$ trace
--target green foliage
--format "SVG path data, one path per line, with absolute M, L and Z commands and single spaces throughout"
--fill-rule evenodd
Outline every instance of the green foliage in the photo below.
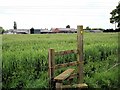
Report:
M 33 26 L 30 30 L 30 34 L 34 34 L 34 29 Z
M 16 29 L 17 29 L 17 24 L 14 20 L 14 24 L 13 28 Z
M 93 28 L 90 30 L 99 30 L 103 31 L 105 29 L 101 28 Z
M 70 25 L 67 25 L 66 28 L 70 28 Z
M 90 29 L 88 25 L 86 28 L 86 30 L 91 30 L 91 27 Z
M 112 15 L 110 19 L 110 23 L 118 23 L 118 27 L 120 28 L 120 4 L 119 2 L 117 7 L 116 5 L 116 9 L 112 10 L 113 11 L 109 13 Z
M 3 34 L 4 30 L 5 31 L 2 26 L 1 28 L 0 26 L 0 34 Z
M 3 62 L 2 70 L 3 78 L 2 76 L 3 82 L 3 87 L 6 88 L 47 88 L 49 79 L 48 76 L 48 50 L 49 48 L 53 48 L 57 51 L 65 50 L 76 49 L 77 43 L 76 34 L 54 34 L 36 35 L 32 34 L 34 35 L 3 35 L 2 54 L 2 64 Z M 117 59 L 118 48 L 117 50 L 118 44 L 117 45 L 118 34 L 116 33 L 107 33 L 109 34 L 103 33 L 95 33 L 97 34 L 90 33 L 85 33 L 84 36 L 84 62 L 85 60 L 84 67 L 84 76 L 85 74 L 84 80 L 89 86 L 93 88 L 98 87 L 105 87 L 116 87 L 120 86 L 120 82 L 116 83 L 118 77 L 116 77 L 117 71 L 118 66 L 117 66 L 110 70 L 107 70 L 117 63 L 118 57 Z M 61 57 L 56 57 L 56 63 L 60 63 L 77 60 L 76 59 L 76 57 L 73 53 L 72 55 L 68 55 Z M 65 68 L 64 68 L 59 71 L 55 74 L 58 74 L 58 72 L 62 72 Z

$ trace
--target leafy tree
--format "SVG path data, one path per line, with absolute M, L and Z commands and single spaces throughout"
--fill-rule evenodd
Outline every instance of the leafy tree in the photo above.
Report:
M 119 1 L 118 6 L 116 6 L 116 9 L 112 10 L 113 11 L 109 13 L 112 15 L 110 19 L 110 23 L 117 23 L 117 27 L 120 28 L 120 3 Z
M 88 25 L 86 28 L 86 30 L 91 30 L 91 27 L 90 29 Z
M 14 24 L 13 28 L 16 29 L 17 29 L 17 24 L 14 20 Z
M 70 25 L 67 25 L 66 28 L 70 28 Z
M 4 31 L 3 27 L 0 27 L 0 34 L 3 34 L 5 30 Z
M 30 34 L 34 34 L 34 29 L 33 26 L 30 30 Z

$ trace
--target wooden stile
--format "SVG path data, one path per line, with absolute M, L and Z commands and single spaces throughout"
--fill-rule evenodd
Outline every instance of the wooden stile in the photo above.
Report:
M 50 88 L 54 87 L 53 88 L 57 87 L 55 88 L 58 90 L 62 90 L 62 88 L 86 88 L 88 87 L 87 84 L 83 83 L 83 61 L 84 63 L 83 58 L 83 26 L 81 25 L 82 26 L 77 26 L 77 50 L 70 50 L 55 52 L 54 49 L 49 49 L 49 72 L 48 70 L 49 74 L 50 82 L 49 80 Z M 55 56 L 59 55 L 74 54 L 72 53 L 77 54 L 77 59 L 76 61 L 60 64 L 56 64 L 55 66 Z M 76 70 L 74 69 L 68 69 L 66 70 L 62 73 L 55 77 L 54 75 L 55 71 L 55 69 L 56 69 L 69 66 L 74 66 L 77 65 L 78 67 L 77 71 L 76 73 L 72 73 Z M 74 77 L 78 78 L 78 84 L 70 85 L 63 85 L 63 81 L 66 80 L 68 80 L 71 84 L 71 80 L 74 78 L 76 78 Z

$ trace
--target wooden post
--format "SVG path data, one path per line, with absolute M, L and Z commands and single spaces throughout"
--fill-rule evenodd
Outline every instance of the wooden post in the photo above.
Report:
M 83 26 L 81 25 L 79 26 L 77 26 L 77 51 L 78 49 L 77 59 L 80 63 L 78 66 L 78 75 L 79 73 L 78 79 L 78 83 L 83 83 Z
M 49 74 L 49 77 L 50 81 L 49 82 L 50 88 L 53 88 L 54 84 L 53 80 L 54 78 L 55 65 L 55 60 L 54 62 L 55 57 L 55 53 L 54 49 L 49 49 L 49 58 L 48 56 L 49 60 L 48 58 L 49 62 L 48 60 L 49 64 L 49 72 L 48 70 Z
M 62 82 L 58 82 L 60 83 L 56 83 L 56 90 L 62 90 L 62 84 L 63 86 Z

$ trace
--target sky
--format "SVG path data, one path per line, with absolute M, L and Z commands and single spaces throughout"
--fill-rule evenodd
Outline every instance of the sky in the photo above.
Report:
M 110 12 L 114 9 L 115 9 L 118 4 L 119 0 L 0 0 L 0 26 L 1 26 L 5 29 L 12 29 L 14 24 L 14 21 L 16 21 L 18 30 L 19 29 L 28 29 L 32 28 L 32 27 L 36 29 L 45 28 L 51 29 L 52 28 L 64 28 L 68 25 L 70 25 L 71 28 L 77 28 L 77 25 L 83 25 L 84 29 L 85 28 L 88 26 L 91 28 L 102 28 L 106 29 L 111 28 L 115 29 L 115 25 L 110 23 L 109 18 L 111 17 Z

